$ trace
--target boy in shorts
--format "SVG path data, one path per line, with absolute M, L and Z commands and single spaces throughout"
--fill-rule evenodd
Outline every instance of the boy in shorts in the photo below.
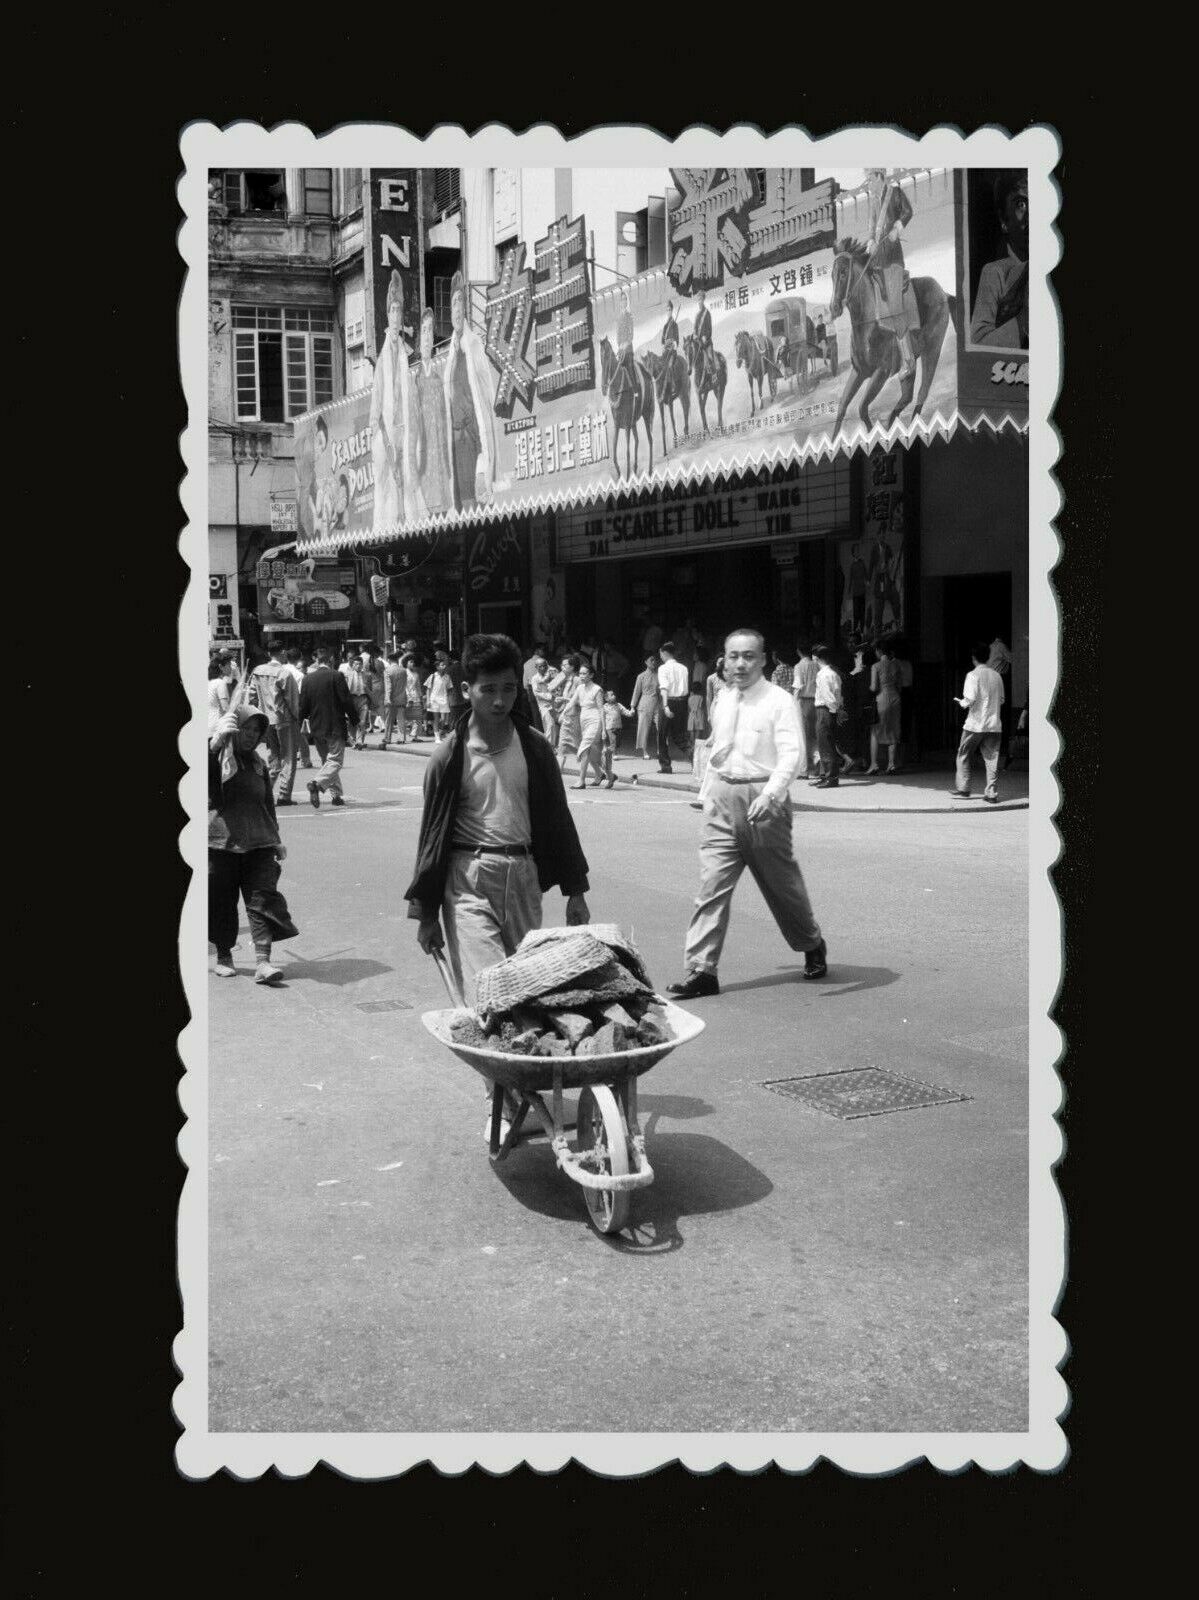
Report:
M 448 947 L 449 963 L 468 1005 L 473 1003 L 475 974 L 514 953 L 526 933 L 542 926 L 542 893 L 557 885 L 566 897 L 566 924 L 579 925 L 589 922 L 587 869 L 552 746 L 516 704 L 521 689 L 522 657 L 516 642 L 502 634 L 477 634 L 467 639 L 461 662 L 462 689 L 467 705 L 429 760 L 424 777 L 424 804 L 414 878 L 405 893 L 422 951 Z

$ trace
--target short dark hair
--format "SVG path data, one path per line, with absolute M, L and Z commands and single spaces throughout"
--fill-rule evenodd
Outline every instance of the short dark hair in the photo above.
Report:
M 674 641 L 664 641 L 659 645 L 659 650 L 667 652 L 674 656 L 677 652 Z
M 985 664 L 990 655 L 990 645 L 981 641 L 976 641 L 971 646 L 971 653 L 973 658 L 979 662 Z
M 830 658 L 831 654 L 829 647 L 822 643 L 813 646 L 812 653 L 813 657 L 827 662 Z
M 473 684 L 484 672 L 498 672 L 508 668 L 512 670 L 519 684 L 523 667 L 523 660 L 518 645 L 507 634 L 472 634 L 466 642 L 461 659 L 461 670 L 465 681 Z
M 1000 172 L 994 184 L 994 197 L 996 210 L 1001 220 L 1003 219 L 1007 201 L 1018 188 L 1023 187 L 1027 196 L 1027 172 L 1020 170 Z
M 798 656 L 807 656 L 811 654 L 811 646 L 807 640 L 799 640 L 796 646 Z
M 292 647 L 287 650 L 286 655 L 287 660 L 293 664 L 298 664 L 301 660 L 301 652 L 298 648 Z
M 577 673 L 582 663 L 582 656 L 578 653 L 570 653 L 567 658 L 572 672 Z
M 758 642 L 758 648 L 765 654 L 766 643 L 764 635 L 757 629 L 750 627 L 738 627 L 731 630 L 726 634 L 724 642 L 727 651 L 728 640 L 736 636 L 753 636 Z
M 387 658 L 389 661 L 396 662 L 399 660 L 399 652 L 394 650 L 387 652 Z

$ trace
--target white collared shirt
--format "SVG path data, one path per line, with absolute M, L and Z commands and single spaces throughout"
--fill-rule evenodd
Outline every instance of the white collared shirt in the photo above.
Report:
M 793 696 L 762 678 L 744 692 L 728 685 L 713 703 L 711 769 L 729 778 L 753 779 L 765 782 L 765 792 L 772 800 L 785 798 L 800 764 L 800 726 L 798 709 Z
M 668 698 L 682 698 L 687 696 L 689 691 L 689 673 L 684 663 L 677 660 L 669 660 L 661 665 L 658 670 L 659 691 Z
M 824 707 L 834 712 L 840 709 L 842 703 L 841 682 L 840 675 L 832 668 L 823 663 L 818 670 L 815 688 L 815 703 L 817 707 Z

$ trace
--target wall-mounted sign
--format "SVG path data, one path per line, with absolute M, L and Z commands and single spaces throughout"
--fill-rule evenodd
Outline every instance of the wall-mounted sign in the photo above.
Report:
M 1027 352 L 1010 343 L 1027 326 L 1019 240 L 1020 192 L 1002 176 L 937 168 L 869 170 L 866 181 L 849 190 L 803 169 L 677 169 L 666 265 L 599 288 L 591 279 L 587 217 L 563 215 L 528 241 L 499 231 L 519 190 L 519 173 L 495 174 L 498 276 L 486 289 L 483 319 L 426 368 L 415 356 L 394 363 L 394 413 L 385 445 L 366 416 L 365 450 L 349 446 L 356 471 L 349 495 L 372 494 L 367 542 L 383 545 L 414 530 L 478 520 L 481 512 L 540 512 L 633 486 L 640 492 L 679 482 L 878 447 L 882 430 L 903 444 L 958 419 L 960 383 L 968 414 L 1027 425 Z M 365 499 L 356 498 L 352 518 L 340 513 L 341 479 L 325 470 L 333 498 L 313 493 L 313 473 L 303 436 L 313 422 L 296 421 L 300 548 L 332 550 L 357 538 Z M 402 174 L 372 174 L 372 202 L 390 195 L 396 228 L 416 222 Z M 379 250 L 371 245 L 375 303 L 381 310 L 387 292 Z M 386 263 L 418 260 L 395 232 Z M 661 511 L 659 540 L 681 539 L 672 512 Z M 690 528 L 685 536 L 729 536 L 729 530 Z M 593 537 L 616 554 L 611 528 Z M 405 287 L 405 320 L 414 303 Z
M 958 197 L 959 304 L 962 308 L 963 334 L 958 357 L 959 406 L 963 415 L 972 422 L 982 415 L 997 426 L 1010 416 L 1026 427 L 1029 385 L 1029 240 L 1028 175 L 1026 170 L 973 168 L 955 174 Z
M 278 498 L 272 497 L 270 503 L 270 525 L 272 533 L 294 533 L 298 532 L 297 503 L 294 497 Z
M 260 560 L 256 571 L 259 619 L 264 628 L 287 623 L 297 628 L 309 623 L 349 622 L 356 591 L 354 567 L 307 559 L 301 560 Z
M 809 467 L 805 472 L 778 483 L 768 482 L 714 492 L 658 493 L 641 504 L 560 511 L 557 518 L 557 558 L 559 562 L 592 561 L 727 547 L 731 545 L 818 536 L 850 526 L 850 463 L 839 459 Z
M 414 169 L 372 169 L 368 171 L 369 203 L 364 209 L 364 253 L 366 332 L 366 354 L 374 362 L 388 331 L 387 296 L 393 270 L 399 272 L 404 292 L 402 333 L 410 347 L 416 348 L 420 317 L 420 249 L 418 227 L 418 172 Z

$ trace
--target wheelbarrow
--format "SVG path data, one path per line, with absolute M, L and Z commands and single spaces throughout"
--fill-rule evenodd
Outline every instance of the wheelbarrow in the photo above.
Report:
M 658 996 L 673 1038 L 662 1043 L 621 1052 L 586 1056 L 527 1056 L 463 1044 L 453 1038 L 449 1028 L 457 1013 L 466 1009 L 442 951 L 432 951 L 454 1009 L 428 1011 L 421 1016 L 426 1030 L 493 1085 L 489 1149 L 492 1163 L 504 1161 L 519 1140 L 527 1119 L 531 1117 L 549 1138 L 557 1166 L 582 1189 L 590 1222 L 600 1234 L 616 1234 L 628 1224 L 632 1190 L 648 1187 L 654 1179 L 638 1117 L 638 1078 L 681 1045 L 701 1034 L 705 1022 Z M 575 1149 L 570 1146 L 562 1096 L 568 1091 L 581 1090 L 577 1114 Z M 510 1128 L 500 1140 L 506 1103 Z M 542 1096 L 551 1095 L 549 1108 Z

